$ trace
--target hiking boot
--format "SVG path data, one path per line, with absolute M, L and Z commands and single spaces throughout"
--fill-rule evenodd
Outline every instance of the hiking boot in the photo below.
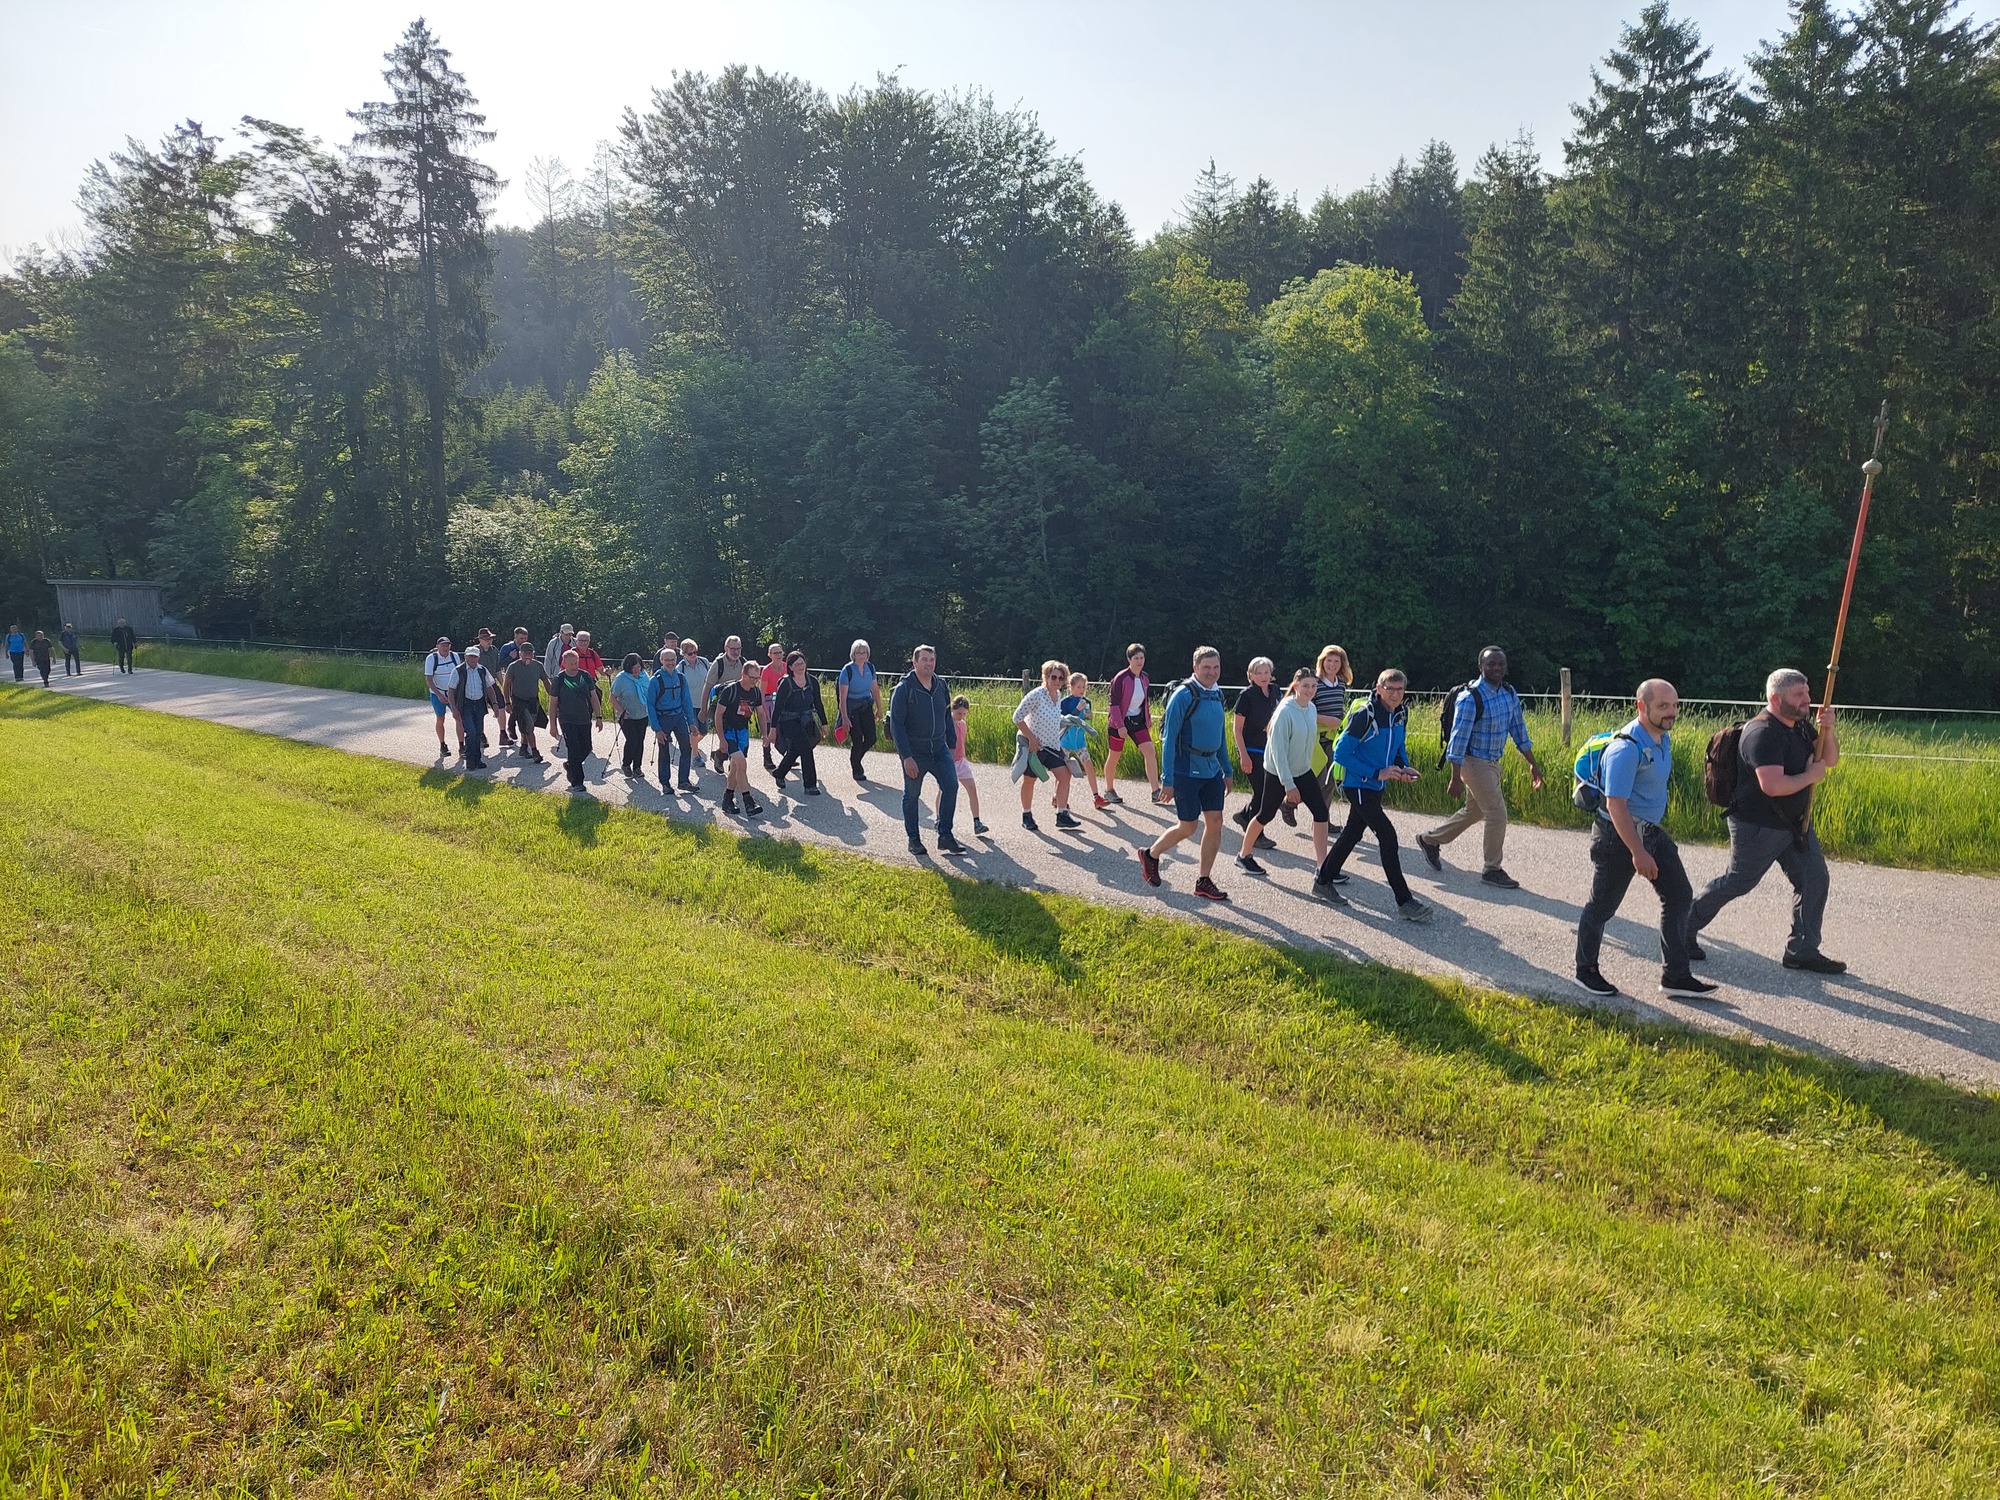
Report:
M 1496 867 L 1483 872 L 1481 878 L 1482 883 L 1488 886 L 1505 890 L 1520 889 L 1520 883 L 1512 877 L 1502 868 Z
M 962 856 L 969 855 L 972 851 L 953 837 L 948 840 L 940 840 L 937 847 L 939 852 L 951 856 Z
M 1202 876 L 1197 879 L 1193 892 L 1199 897 L 1217 902 L 1229 902 L 1229 896 L 1220 889 L 1210 877 Z
M 919 841 L 913 840 L 908 843 L 908 851 L 913 857 L 924 858 L 928 856 L 928 849 Z
M 1443 867 L 1440 846 L 1419 833 L 1414 841 L 1428 866 L 1434 871 L 1441 872 Z
M 1311 885 L 1311 894 L 1313 898 L 1338 907 L 1346 907 L 1351 904 L 1343 894 L 1339 892 L 1335 884 L 1329 881 L 1325 882 L 1316 879 Z
M 1663 993 L 1669 997 L 1696 1000 L 1708 999 L 1716 993 L 1720 986 L 1697 979 L 1690 974 L 1678 975 L 1663 975 L 1660 986 Z
M 1253 856 L 1249 855 L 1236 856 L 1235 863 L 1237 867 L 1247 873 L 1258 876 L 1265 876 L 1269 873 Z
M 1590 994 L 1599 998 L 1609 998 L 1621 995 L 1619 989 L 1605 978 L 1596 967 L 1580 970 L 1573 976 L 1573 982 Z
M 1150 886 L 1158 887 L 1162 884 L 1160 873 L 1160 863 L 1149 847 L 1141 846 L 1135 852 L 1141 867 L 1142 879 Z
M 1785 969 L 1828 975 L 1835 975 L 1845 973 L 1848 967 L 1844 962 L 1818 954 L 1796 956 L 1788 953 L 1781 961 Z
M 747 791 L 743 797 L 743 807 L 746 816 L 757 816 L 764 810 L 762 805 L 756 801 Z
M 1066 809 L 1062 809 L 1057 812 L 1055 822 L 1058 829 L 1072 830 L 1083 828 L 1083 824 Z
M 976 817 L 973 820 L 973 830 L 976 836 L 985 836 L 989 834 L 989 827 L 980 819 Z
M 1038 824 L 1031 811 L 1024 811 L 1022 815 L 1022 826 L 1025 831 L 1038 832 Z
M 1434 908 L 1413 897 L 1398 904 L 1396 915 L 1402 920 L 1414 923 L 1428 923 L 1434 917 Z

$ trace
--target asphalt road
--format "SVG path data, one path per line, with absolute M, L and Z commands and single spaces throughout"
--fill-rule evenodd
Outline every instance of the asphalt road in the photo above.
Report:
M 1170 816 L 1129 795 L 1126 805 L 1095 813 L 1079 787 L 1080 832 L 1056 832 L 1046 787 L 1037 793 L 1038 834 L 1020 827 L 1018 793 L 1001 767 L 979 766 L 979 795 L 991 836 L 973 840 L 963 795 L 958 834 L 976 849 L 972 857 L 935 863 L 959 874 L 1145 909 L 1422 973 L 1453 976 L 1515 993 L 1583 1002 L 1570 980 L 1575 923 L 1590 880 L 1583 834 L 1516 825 L 1509 833 L 1506 864 L 1523 888 L 1501 893 L 1479 883 L 1477 831 L 1448 847 L 1445 873 L 1434 875 L 1412 849 L 1413 835 L 1435 819 L 1397 815 L 1411 887 L 1438 912 L 1424 927 L 1397 921 L 1369 839 L 1349 863 L 1351 908 L 1330 908 L 1309 898 L 1312 854 L 1305 830 L 1271 829 L 1281 848 L 1261 856 L 1271 875 L 1262 881 L 1233 868 L 1237 834 L 1230 824 L 1216 876 L 1233 900 L 1225 906 L 1193 897 L 1194 854 L 1176 850 L 1165 862 L 1165 889 L 1144 887 L 1131 851 L 1166 827 Z M 1724 986 L 1711 1001 L 1680 1003 L 1658 994 L 1657 902 L 1639 881 L 1607 933 L 1602 970 L 1629 995 L 1617 1004 L 1638 1014 L 1987 1086 L 2000 1084 L 2000 879 L 1836 863 L 1826 927 L 1825 950 L 1850 962 L 1849 974 L 1831 979 L 1783 970 L 1779 961 L 1788 927 L 1790 889 L 1775 869 L 1758 891 L 1728 908 L 1703 938 L 1710 960 L 1697 971 Z M 92 663 L 88 677 L 54 680 L 58 690 L 300 740 L 422 768 L 457 765 L 438 756 L 427 703 L 161 670 L 122 675 Z M 738 831 L 842 847 L 893 864 L 911 864 L 900 820 L 901 772 L 888 754 L 870 757 L 867 788 L 853 783 L 844 750 L 822 747 L 826 796 L 774 795 L 769 776 L 753 767 L 752 784 L 767 811 L 754 821 L 720 813 L 721 778 L 707 774 L 697 795 L 664 794 L 656 783 L 630 784 L 616 769 L 615 732 L 605 730 L 588 770 L 594 796 L 681 819 L 719 822 Z M 562 765 L 534 766 L 507 751 L 489 756 L 489 776 L 519 786 L 564 796 Z M 1683 856 L 1697 890 L 1725 864 L 1722 849 L 1688 845 Z

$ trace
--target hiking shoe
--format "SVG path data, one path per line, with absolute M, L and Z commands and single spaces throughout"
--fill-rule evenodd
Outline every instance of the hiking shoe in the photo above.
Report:
M 870 779 L 863 771 L 854 771 L 853 778 L 857 784 L 865 785 L 870 784 Z
M 1313 898 L 1338 907 L 1348 907 L 1351 903 L 1337 888 L 1333 882 L 1325 882 L 1315 879 L 1311 886 L 1311 894 Z
M 1413 897 L 1408 900 L 1398 903 L 1397 912 L 1398 919 L 1415 923 L 1428 923 L 1434 917 L 1434 908 Z
M 1709 998 L 1715 994 L 1720 986 L 1697 979 L 1690 974 L 1675 976 L 1663 975 L 1660 986 L 1663 993 L 1669 997 L 1700 1000 Z
M 1346 871 L 1337 871 L 1324 877 L 1315 876 L 1316 881 L 1332 886 L 1339 886 L 1348 883 L 1350 876 Z
M 1848 967 L 1844 962 L 1818 954 L 1798 956 L 1787 954 L 1782 961 L 1784 969 L 1803 971 L 1827 975 L 1835 975 L 1845 973 Z
M 1497 867 L 1482 872 L 1481 880 L 1483 884 L 1500 889 L 1509 890 L 1520 889 L 1520 883 L 1501 868 Z
M 1579 970 L 1573 977 L 1573 982 L 1593 996 L 1601 998 L 1609 998 L 1621 995 L 1619 989 L 1605 978 L 1598 969 L 1594 968 Z
M 1255 841 L 1253 847 L 1262 850 L 1272 850 L 1278 847 L 1275 841 L 1271 839 L 1266 835 L 1260 834 Z
M 922 858 L 927 857 L 928 851 L 920 841 L 913 841 L 908 842 L 908 851 L 913 857 Z
M 1441 846 L 1418 834 L 1415 841 L 1427 865 L 1434 871 L 1441 872 L 1443 867 L 1441 853 Z
M 815 784 L 804 788 L 805 795 L 817 796 L 822 794 L 822 789 L 819 785 Z
M 1058 829 L 1072 830 L 1082 828 L 1083 824 L 1066 809 L 1057 811 L 1055 822 Z
M 940 853 L 952 856 L 962 856 L 969 855 L 972 851 L 953 837 L 948 840 L 940 840 L 937 847 Z
M 1247 806 L 1231 815 L 1231 819 L 1238 827 L 1247 829 L 1251 816 L 1252 808 Z
M 1113 790 L 1103 794 L 1103 802 L 1109 803 L 1115 805 L 1123 805 L 1124 799 Z
M 1269 872 L 1251 855 L 1236 856 L 1235 863 L 1237 867 L 1247 873 L 1258 876 L 1266 876 Z
M 1023 812 L 1022 817 L 1022 826 L 1025 831 L 1038 832 L 1038 824 L 1032 812 Z
M 1148 885 L 1156 887 L 1161 886 L 1160 863 L 1149 847 L 1141 846 L 1135 852 L 1141 867 L 1142 878 Z
M 691 781 L 682 781 L 678 787 L 679 791 L 692 794 L 698 790 L 698 783 Z
M 764 810 L 762 805 L 757 802 L 746 792 L 743 799 L 744 812 L 746 816 L 757 816 Z
M 787 777 L 773 772 L 775 789 L 780 793 L 784 791 L 787 779 Z M 767 765 L 767 770 L 771 769 Z
M 987 825 L 980 819 L 975 817 L 973 821 L 973 830 L 976 836 L 984 836 L 988 835 L 990 831 Z
M 737 804 L 736 795 L 733 789 L 725 792 L 722 803 L 723 811 L 734 815 L 737 811 Z
M 1093 799 L 1094 805 L 1098 810 L 1102 810 L 1110 805 L 1109 799 L 1105 796 L 1101 794 L 1094 794 Z
M 1281 816 L 1287 827 L 1298 827 L 1296 808 L 1288 803 L 1281 805 Z
M 1690 960 L 1694 962 L 1706 962 L 1707 954 L 1697 941 L 1690 939 L 1688 946 L 1688 955 Z
M 1211 877 L 1203 876 L 1197 879 L 1193 892 L 1199 897 L 1217 902 L 1227 902 L 1231 899 L 1214 883 Z

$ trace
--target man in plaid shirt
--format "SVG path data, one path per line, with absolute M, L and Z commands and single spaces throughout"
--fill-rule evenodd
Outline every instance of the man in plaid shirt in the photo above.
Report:
M 1544 784 L 1543 772 L 1534 752 L 1517 692 L 1506 681 L 1507 657 L 1499 647 L 1487 647 L 1479 657 L 1480 674 L 1457 699 L 1446 757 L 1451 766 L 1449 795 L 1465 797 L 1465 806 L 1429 833 L 1416 836 L 1418 847 L 1433 870 L 1442 870 L 1441 848 L 1476 823 L 1485 822 L 1482 883 L 1502 889 L 1517 889 L 1519 884 L 1500 865 L 1508 822 L 1499 766 L 1510 737 L 1531 768 L 1532 784 L 1538 791 Z

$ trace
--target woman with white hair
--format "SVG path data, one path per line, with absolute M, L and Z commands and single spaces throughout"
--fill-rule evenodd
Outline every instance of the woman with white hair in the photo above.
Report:
M 877 743 L 882 697 L 869 643 L 864 639 L 855 639 L 850 648 L 850 659 L 836 677 L 836 738 L 846 738 L 852 775 L 857 783 L 867 783 L 863 756 Z
M 1249 802 L 1232 817 L 1239 827 L 1247 827 L 1262 798 L 1266 778 L 1264 764 L 1268 727 L 1281 697 L 1273 682 L 1275 664 L 1268 656 L 1256 656 L 1247 666 L 1248 685 L 1239 693 L 1232 711 L 1232 728 L 1239 766 L 1251 785 Z M 1260 834 L 1261 847 L 1275 847 L 1274 843 Z

